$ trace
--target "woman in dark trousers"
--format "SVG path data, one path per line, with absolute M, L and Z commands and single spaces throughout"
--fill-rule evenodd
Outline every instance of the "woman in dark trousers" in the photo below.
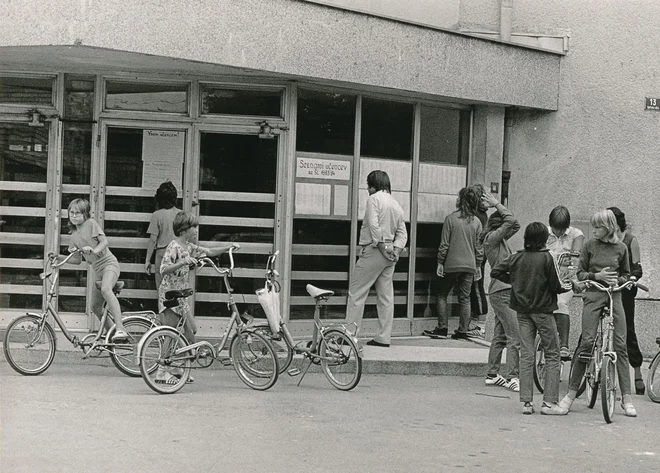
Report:
M 645 387 L 641 371 L 641 366 L 643 361 L 643 357 L 639 348 L 638 341 L 636 336 L 634 319 L 635 317 L 635 299 L 637 292 L 637 286 L 629 290 L 625 290 L 621 292 L 622 302 L 626 320 L 627 328 L 627 348 L 629 359 L 629 363 L 633 367 L 635 375 L 635 388 L 636 394 L 641 395 L 645 394 Z M 638 241 L 634 235 L 629 231 L 624 213 L 618 207 L 608 207 L 614 213 L 618 227 L 617 235 L 622 242 L 627 246 L 631 273 L 631 275 L 639 280 L 643 274 L 640 259 L 640 250 Z

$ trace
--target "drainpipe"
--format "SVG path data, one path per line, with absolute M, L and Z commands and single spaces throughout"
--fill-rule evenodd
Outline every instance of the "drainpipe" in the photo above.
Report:
M 502 168 L 502 177 L 501 202 L 508 207 L 509 189 L 509 183 L 511 175 L 511 171 L 509 169 L 509 154 L 512 128 L 513 124 L 514 110 L 512 107 L 507 107 L 505 110 L 504 132 L 503 141 Z
M 500 40 L 510 42 L 511 40 L 512 14 L 513 6 L 513 0 L 501 0 L 500 11 Z

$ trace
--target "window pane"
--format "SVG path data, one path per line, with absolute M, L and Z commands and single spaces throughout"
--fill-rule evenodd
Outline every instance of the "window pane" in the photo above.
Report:
M 365 98 L 362 103 L 361 147 L 360 154 L 364 157 L 375 157 L 405 160 L 412 160 L 413 118 L 413 105 Z
M 354 155 L 355 115 L 356 97 L 340 94 L 300 90 L 298 96 L 298 116 L 296 145 L 297 151 L 318 152 L 332 154 Z
M 53 78 L 36 78 L 0 77 L 0 103 L 9 103 L 49 105 L 53 104 Z
M 0 180 L 8 181 L 37 182 L 45 183 L 47 176 L 48 148 L 48 127 L 30 127 L 24 124 L 7 124 L 0 124 Z
M 201 85 L 202 114 L 219 114 L 261 116 L 266 116 L 281 117 L 281 91 L 263 90 L 243 90 L 216 88 L 210 85 Z
M 276 189 L 277 163 L 277 139 L 265 140 L 253 135 L 234 135 L 215 133 L 201 133 L 200 189 L 207 191 L 223 191 L 265 193 L 274 193 Z
M 65 111 L 64 115 L 65 119 L 88 120 L 92 120 L 94 116 L 95 79 L 94 76 L 76 76 L 66 75 L 65 84 Z
M 108 81 L 106 85 L 106 109 L 172 113 L 188 113 L 188 86 L 184 84 L 156 84 L 113 82 Z
M 91 156 L 93 136 L 93 125 L 90 123 L 65 123 L 63 131 L 63 167 L 62 182 L 65 184 L 90 184 L 91 166 Z
M 421 129 L 420 162 L 441 163 L 459 165 L 467 165 L 469 148 L 470 111 L 453 110 L 426 106 L 421 106 Z

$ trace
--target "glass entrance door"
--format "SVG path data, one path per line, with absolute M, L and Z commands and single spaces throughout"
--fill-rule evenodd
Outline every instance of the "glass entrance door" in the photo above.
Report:
M 265 266 L 268 254 L 273 251 L 276 238 L 276 199 L 278 160 L 278 136 L 263 140 L 255 132 L 240 134 L 210 130 L 202 130 L 197 134 L 198 138 L 195 154 L 199 156 L 199 169 L 195 172 L 193 212 L 197 212 L 200 221 L 199 238 L 201 245 L 212 245 L 218 242 L 239 242 L 242 248 L 235 255 L 235 269 L 231 280 L 236 301 L 247 303 L 249 311 L 255 316 L 264 317 L 255 296 L 255 290 L 264 285 Z M 222 280 L 212 269 L 204 268 L 196 274 L 195 316 L 228 316 L 227 295 Z M 228 266 L 227 256 L 223 255 L 221 263 Z M 200 331 L 206 327 L 201 323 Z
M 98 201 L 91 204 L 108 238 L 110 248 L 119 261 L 121 273 L 120 278 L 126 284 L 120 299 L 124 310 L 157 309 L 157 296 L 154 275 L 145 273 L 144 266 L 148 237 L 147 231 L 152 213 L 156 210 L 155 193 L 159 185 L 166 180 L 172 181 L 177 189 L 179 197 L 178 208 L 190 209 L 190 199 L 185 197 L 190 187 L 186 184 L 189 128 L 175 124 L 133 123 L 121 122 L 104 122 L 101 129 L 101 161 L 96 179 L 99 185 L 93 191 Z

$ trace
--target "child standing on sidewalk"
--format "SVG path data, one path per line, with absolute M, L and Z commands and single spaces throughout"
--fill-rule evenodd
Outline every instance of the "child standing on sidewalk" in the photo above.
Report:
M 549 233 L 547 228 L 542 222 L 534 222 L 526 227 L 524 237 L 524 249 L 514 254 L 494 267 L 490 276 L 511 285 L 510 307 L 517 312 L 521 345 L 520 368 L 520 400 L 523 404 L 523 414 L 528 415 L 534 413 L 533 396 L 534 343 L 537 332 L 540 336 L 546 360 L 544 400 L 540 413 L 547 415 L 565 415 L 569 410 L 558 406 L 560 371 L 560 363 L 557 328 L 553 313 L 557 308 L 557 294 L 567 292 L 572 286 L 570 281 L 561 283 L 555 261 L 545 246 Z
M 510 307 L 511 286 L 497 279 L 492 278 L 490 282 L 488 293 L 490 302 L 494 312 L 495 318 L 494 332 L 488 356 L 488 369 L 485 384 L 493 386 L 501 386 L 515 392 L 519 392 L 519 355 L 520 347 L 518 321 L 516 313 Z M 492 269 L 512 254 L 507 241 L 520 230 L 520 224 L 512 213 L 491 194 L 483 193 L 482 202 L 489 208 L 495 207 L 496 211 L 489 217 L 485 228 L 480 237 L 486 257 Z M 506 378 L 499 373 L 503 350 L 506 346 L 506 354 L 507 374 Z

